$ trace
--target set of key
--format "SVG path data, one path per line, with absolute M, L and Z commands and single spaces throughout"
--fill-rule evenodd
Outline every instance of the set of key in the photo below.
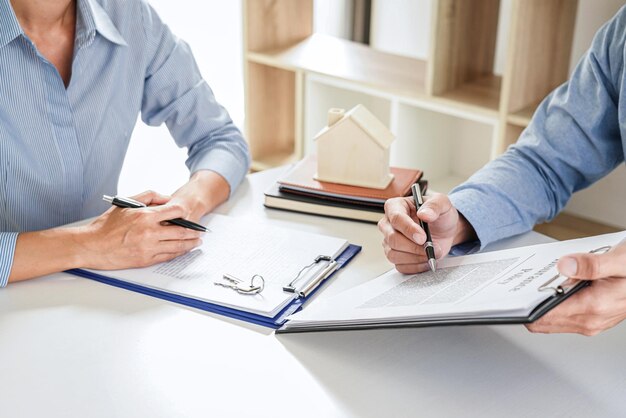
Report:
M 218 282 L 214 282 L 215 285 L 231 289 L 241 294 L 252 295 L 260 293 L 263 291 L 265 285 L 265 281 L 263 277 L 257 274 L 255 275 L 247 282 L 237 278 L 232 275 L 228 274 L 223 274 L 223 281 Z

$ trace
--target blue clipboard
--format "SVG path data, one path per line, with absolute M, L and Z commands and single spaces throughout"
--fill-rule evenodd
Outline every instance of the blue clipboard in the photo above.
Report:
M 295 299 L 274 317 L 268 317 L 232 308 L 226 307 L 216 304 L 188 297 L 170 293 L 166 291 L 154 289 L 80 269 L 67 270 L 68 273 L 95 281 L 157 298 L 225 316 L 274 329 L 280 328 L 286 321 L 288 316 L 300 310 L 309 298 L 313 295 L 332 277 L 346 265 L 361 251 L 362 247 L 350 244 L 339 257 L 335 260 L 338 265 L 338 269 L 330 275 L 315 289 L 308 296 Z

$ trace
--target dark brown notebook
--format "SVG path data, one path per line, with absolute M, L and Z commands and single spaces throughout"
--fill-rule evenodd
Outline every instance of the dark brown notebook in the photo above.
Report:
M 320 197 L 336 198 L 358 202 L 381 204 L 390 198 L 406 196 L 410 194 L 411 185 L 419 181 L 423 174 L 421 170 L 415 170 L 393 167 L 389 168 L 394 175 L 392 183 L 385 189 L 377 189 L 353 186 L 317 181 L 313 178 L 317 169 L 316 156 L 311 155 L 296 164 L 294 168 L 278 181 L 281 192 L 287 192 Z

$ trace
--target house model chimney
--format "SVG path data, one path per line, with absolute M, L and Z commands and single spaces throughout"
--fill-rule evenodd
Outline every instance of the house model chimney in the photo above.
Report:
M 332 126 L 344 117 L 345 113 L 344 109 L 335 108 L 331 108 L 328 113 L 328 127 Z

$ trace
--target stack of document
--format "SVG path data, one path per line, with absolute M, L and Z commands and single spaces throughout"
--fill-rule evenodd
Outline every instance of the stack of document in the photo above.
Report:
M 317 181 L 314 177 L 317 170 L 317 161 L 315 155 L 310 155 L 298 163 L 282 178 L 265 193 L 265 207 L 287 210 L 331 217 L 372 222 L 377 222 L 383 217 L 385 200 L 391 198 L 409 195 L 413 184 L 419 182 L 424 195 L 427 187 L 427 182 L 421 178 L 423 174 L 421 170 L 391 167 L 394 179 L 388 187 L 383 190 Z
M 566 254 L 584 252 L 605 252 L 626 238 L 626 231 L 617 233 L 575 240 L 545 244 L 482 254 L 447 258 L 440 262 L 437 271 L 413 275 L 403 275 L 394 269 L 373 280 L 324 301 L 318 301 L 290 318 L 279 332 L 294 332 L 391 327 L 476 324 L 527 323 L 537 319 L 571 295 L 590 283 L 585 281 L 572 281 L 558 274 L 556 267 L 558 259 Z

